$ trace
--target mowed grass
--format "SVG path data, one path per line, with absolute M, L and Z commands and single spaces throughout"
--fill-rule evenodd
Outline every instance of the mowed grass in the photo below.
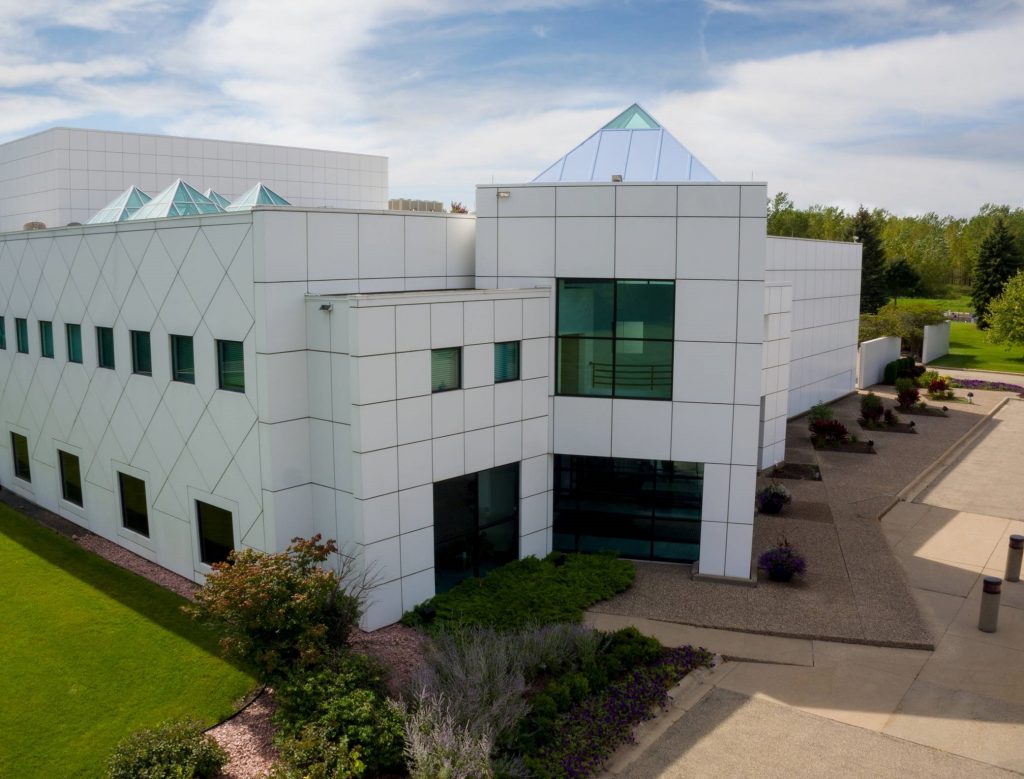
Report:
M 256 686 L 253 677 L 220 658 L 216 637 L 181 613 L 182 598 L 110 563 L 0 504 L 0 777 L 89 777 L 105 775 L 105 761 L 116 744 L 131 731 L 166 719 L 192 716 L 210 725 L 232 713 L 237 702 Z
M 1024 373 L 1024 347 L 1013 347 L 1009 350 L 1004 346 L 991 343 L 987 339 L 986 333 L 970 323 L 952 322 L 951 326 L 949 354 L 932 362 L 934 366 L 962 369 L 966 370 L 975 369 L 1014 373 Z
M 944 311 L 965 312 L 971 312 L 973 308 L 969 295 L 959 295 L 957 296 L 942 298 L 931 298 L 901 297 L 897 299 L 897 306 L 907 302 L 914 304 L 926 304 L 942 308 Z

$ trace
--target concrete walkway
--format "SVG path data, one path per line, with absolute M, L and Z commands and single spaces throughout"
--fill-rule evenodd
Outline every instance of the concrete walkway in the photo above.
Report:
M 589 614 L 588 622 L 606 629 L 630 623 L 670 644 L 699 643 L 729 659 L 705 681 L 702 697 L 661 735 L 618 757 L 609 775 L 629 777 L 738 776 L 1003 776 L 1007 771 L 1024 773 L 1024 583 L 1004 583 L 998 632 L 990 635 L 976 630 L 983 574 L 1002 576 L 1008 535 L 1023 532 L 1024 482 L 1024 401 L 1010 400 L 953 461 L 907 502 L 897 504 L 880 523 L 935 639 L 935 652 L 773 637 L 695 627 L 607 614 Z

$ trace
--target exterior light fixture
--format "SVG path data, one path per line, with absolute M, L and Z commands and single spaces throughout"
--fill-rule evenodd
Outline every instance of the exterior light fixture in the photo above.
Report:
M 973 404 L 973 400 L 974 394 L 973 392 L 968 392 L 967 395 L 969 404 Z
M 330 313 L 333 309 L 333 304 L 329 303 L 325 303 L 320 305 L 319 310 Z
M 497 197 L 500 199 L 506 199 L 510 197 L 511 193 L 509 190 L 497 190 Z
M 620 183 L 624 180 L 622 174 L 613 174 L 611 177 L 611 181 L 614 183 Z

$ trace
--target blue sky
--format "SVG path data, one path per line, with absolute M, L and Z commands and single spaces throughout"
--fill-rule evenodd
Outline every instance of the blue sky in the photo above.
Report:
M 946 2 L 922 0 L 491 0 L 486 4 L 467 0 L 222 0 L 168 3 L 163 0 L 0 0 L 0 141 L 58 124 L 289 144 L 389 155 L 392 195 L 472 202 L 474 183 L 527 181 L 633 101 L 641 103 L 723 180 L 767 180 L 770 192 L 785 190 L 800 204 L 880 205 L 900 213 L 971 213 L 985 201 L 1024 205 L 1024 0 Z

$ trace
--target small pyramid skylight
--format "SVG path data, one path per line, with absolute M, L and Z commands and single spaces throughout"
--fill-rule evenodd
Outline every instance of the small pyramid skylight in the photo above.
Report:
M 261 205 L 286 206 L 292 205 L 279 195 L 267 187 L 263 183 L 259 182 L 228 205 L 224 210 L 231 211 L 238 211 Z
M 130 218 L 140 209 L 152 200 L 150 196 L 136 187 L 132 186 L 108 204 L 87 221 L 87 224 L 96 224 L 123 221 Z
M 209 188 L 202 194 L 207 198 L 221 207 L 221 208 L 226 210 L 230 202 L 227 198 L 222 195 L 211 188 Z
M 638 104 L 633 104 L 536 177 L 533 182 L 650 182 L 717 181 L 716 177 L 685 147 Z
M 222 213 L 225 209 L 203 195 L 193 187 L 181 179 L 177 179 L 174 183 L 158 194 L 130 217 L 132 220 L 217 213 Z

